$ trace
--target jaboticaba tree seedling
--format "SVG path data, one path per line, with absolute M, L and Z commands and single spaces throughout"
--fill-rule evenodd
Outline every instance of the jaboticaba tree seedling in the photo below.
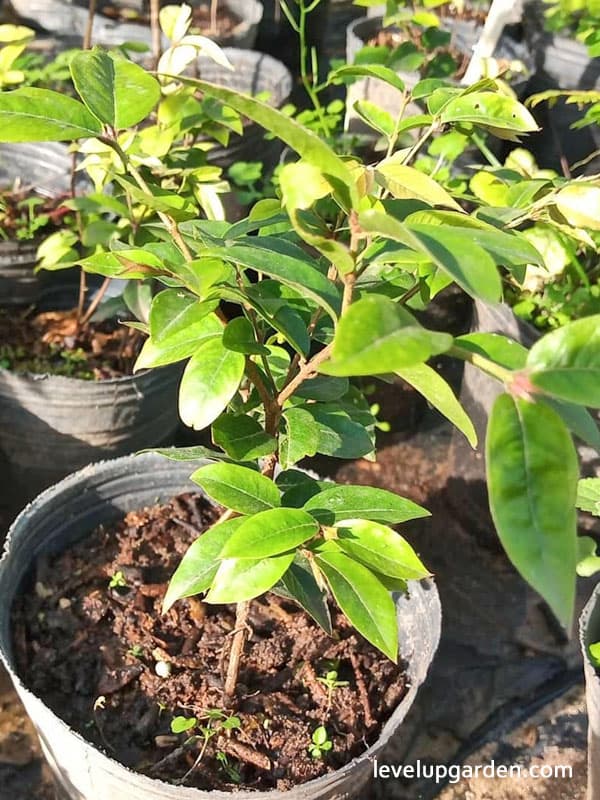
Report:
M 519 572 L 540 592 L 566 627 L 573 617 L 577 552 L 575 501 L 579 469 L 571 430 L 592 441 L 598 430 L 585 407 L 600 408 L 600 316 L 579 320 L 545 336 L 528 351 L 500 335 L 476 334 L 458 337 L 423 327 L 414 315 L 451 282 L 484 303 L 501 301 L 501 269 L 520 276 L 527 264 L 545 265 L 542 256 L 522 232 L 535 222 L 557 227 L 567 237 L 600 224 L 586 209 L 598 207 L 600 180 L 553 179 L 532 185 L 519 175 L 510 204 L 501 207 L 470 196 L 468 210 L 460 192 L 413 167 L 420 150 L 440 134 L 456 131 L 481 143 L 484 135 L 514 139 L 538 127 L 527 109 L 488 78 L 467 88 L 423 80 L 409 92 L 395 71 L 373 64 L 344 67 L 335 73 L 341 81 L 370 76 L 386 82 L 399 94 L 401 111 L 395 118 L 380 109 L 366 116 L 385 146 L 381 160 L 366 165 L 358 158 L 344 159 L 310 129 L 260 100 L 217 85 L 175 74 L 184 59 L 173 57 L 185 34 L 161 58 L 157 78 L 121 56 L 96 49 L 75 54 L 70 67 L 78 98 L 28 88 L 0 93 L 0 141 L 86 140 L 85 149 L 101 151 L 112 179 L 135 202 L 154 209 L 156 220 L 145 228 L 143 247 L 117 235 L 91 255 L 77 259 L 85 270 L 113 278 L 156 282 L 147 325 L 136 325 L 149 335 L 135 366 L 140 370 L 184 361 L 178 407 L 183 422 L 199 431 L 210 427 L 214 446 L 164 451 L 168 458 L 199 462 L 191 478 L 227 512 L 192 544 L 171 580 L 162 611 L 172 615 L 175 602 L 199 594 L 207 604 L 237 604 L 224 688 L 224 703 L 233 703 L 248 630 L 249 603 L 269 590 L 293 600 L 331 634 L 330 602 L 335 602 L 360 634 L 395 662 L 398 658 L 398 620 L 394 594 L 406 591 L 408 581 L 426 578 L 430 573 L 396 525 L 429 515 L 421 506 L 380 488 L 322 483 L 294 467 L 315 454 L 351 459 L 375 457 L 375 423 L 368 400 L 351 378 L 401 379 L 417 389 L 476 446 L 475 428 L 449 386 L 430 364 L 443 354 L 469 362 L 497 380 L 503 389 L 492 410 L 485 445 L 491 511 L 502 543 Z M 137 149 L 138 135 L 159 137 L 168 162 L 178 145 L 169 136 L 169 112 L 192 103 L 239 121 L 242 116 L 260 125 L 296 152 L 299 159 L 280 168 L 278 198 L 256 202 L 248 217 L 233 224 L 204 218 L 186 198 L 189 174 L 179 181 L 176 158 L 168 163 L 178 180 L 162 181 Z M 189 8 L 160 10 L 170 29 L 187 31 Z M 192 114 L 190 136 L 195 141 L 211 128 L 212 120 Z M 205 52 L 226 64 L 222 51 L 207 42 Z M 423 103 L 423 114 L 407 116 L 414 99 Z

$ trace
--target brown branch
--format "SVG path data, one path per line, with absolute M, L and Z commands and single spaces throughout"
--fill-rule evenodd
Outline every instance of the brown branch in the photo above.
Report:
M 271 771 L 272 765 L 268 756 L 240 742 L 229 739 L 221 745 L 222 749 L 228 754 L 260 769 L 267 771 Z
M 111 279 L 107 276 L 104 280 L 101 286 L 85 314 L 81 317 L 80 322 L 81 325 L 85 325 L 90 320 L 103 298 L 109 286 Z M 83 270 L 81 270 L 81 275 L 84 276 L 85 274 Z
M 152 46 L 152 51 L 155 68 L 158 68 L 158 63 L 161 56 L 161 32 L 159 19 L 160 7 L 160 0 L 150 0 L 150 19 Z
M 356 654 L 351 651 L 350 654 L 350 658 L 354 673 L 361 703 L 363 707 L 365 725 L 369 728 L 373 726 L 375 722 L 372 716 L 368 693 Z
M 254 362 L 250 358 L 246 358 L 246 372 L 251 381 L 255 385 L 265 409 L 265 431 L 272 436 L 276 436 L 281 414 L 281 410 L 276 398 L 271 395 L 262 378 L 260 371 Z
M 82 44 L 82 50 L 89 50 L 92 45 L 93 27 L 93 23 L 96 11 L 97 0 L 90 0 L 89 4 L 89 8 L 87 21 Z

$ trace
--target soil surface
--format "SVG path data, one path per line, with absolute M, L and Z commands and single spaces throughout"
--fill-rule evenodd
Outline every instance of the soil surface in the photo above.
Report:
M 101 322 L 78 325 L 76 310 L 40 312 L 30 308 L 24 310 L 0 309 L 0 367 L 19 373 L 50 374 L 92 380 L 104 380 L 132 374 L 134 364 L 143 343 L 143 335 L 113 319 Z
M 331 608 L 335 634 L 331 638 L 293 604 L 269 594 L 253 602 L 250 618 L 251 633 L 240 675 L 237 699 L 224 703 L 223 680 L 235 618 L 235 606 L 209 606 L 194 598 L 178 602 L 164 617 L 160 608 L 169 579 L 187 548 L 220 512 L 199 495 L 181 495 L 169 504 L 131 513 L 113 529 L 100 528 L 76 547 L 53 559 L 39 561 L 31 592 L 23 596 L 15 611 L 15 644 L 20 672 L 27 685 L 72 727 L 97 746 L 131 768 L 173 783 L 212 789 L 234 790 L 238 785 L 260 790 L 289 788 L 339 768 L 366 749 L 407 690 L 403 666 L 394 664 L 353 631 L 340 612 Z M 313 732 L 324 724 L 334 747 L 322 758 L 313 757 L 308 750 Z M 170 729 L 173 718 L 182 716 L 198 719 L 197 727 L 177 735 Z M 320 679 L 334 669 L 341 684 L 330 693 Z M 223 709 L 237 721 L 231 730 L 226 718 L 210 717 L 211 710 Z M 203 730 L 211 730 L 205 750 Z

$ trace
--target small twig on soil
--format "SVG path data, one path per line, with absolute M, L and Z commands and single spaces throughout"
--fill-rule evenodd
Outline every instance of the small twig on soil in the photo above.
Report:
M 309 662 L 305 662 L 300 674 L 304 673 L 307 678 L 306 685 L 311 689 L 312 693 L 318 697 L 323 702 L 327 703 L 328 699 L 328 693 L 322 684 L 318 680 L 314 669 Z
M 258 768 L 269 772 L 272 768 L 271 761 L 268 756 L 250 747 L 239 742 L 228 739 L 221 746 L 226 753 L 235 757 Z
M 224 690 L 226 696 L 232 698 L 235 694 L 240 664 L 248 632 L 248 627 L 247 622 L 250 605 L 249 601 L 237 603 L 236 612 L 235 631 L 233 636 Z
M 359 695 L 364 712 L 364 717 L 365 725 L 369 728 L 373 726 L 375 722 L 372 716 L 371 711 L 367 688 L 355 653 L 351 651 L 349 655 L 354 672 Z
M 181 527 L 185 530 L 197 536 L 201 536 L 201 532 L 194 526 L 186 521 L 181 519 L 177 517 L 171 517 L 172 521 Z
M 162 759 L 153 765 L 149 771 L 149 775 L 155 775 L 161 768 L 168 766 L 175 761 L 176 761 L 183 755 L 193 747 L 196 742 L 192 741 L 188 741 L 171 752 Z

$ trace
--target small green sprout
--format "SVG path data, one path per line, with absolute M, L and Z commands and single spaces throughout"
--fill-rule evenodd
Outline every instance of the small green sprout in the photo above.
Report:
M 122 571 L 116 571 L 112 576 L 109 583 L 109 589 L 127 588 L 128 584 Z
M 333 692 L 338 688 L 349 686 L 348 681 L 342 681 L 338 680 L 338 674 L 337 669 L 331 669 L 323 676 L 316 678 L 319 682 L 326 686 L 328 691 L 327 712 L 330 710 L 333 697 Z
M 175 734 L 186 733 L 195 729 L 195 736 L 202 741 L 200 751 L 194 764 L 183 777 L 180 783 L 184 784 L 189 777 L 201 762 L 209 742 L 214 736 L 224 733 L 229 736 L 232 730 L 241 728 L 241 722 L 239 717 L 226 714 L 218 709 L 208 709 L 198 717 L 191 717 L 179 716 L 174 718 L 171 723 L 171 731 Z M 234 768 L 228 765 L 232 771 L 231 775 L 227 770 L 218 752 L 216 756 L 232 781 L 234 772 L 239 775 Z
M 128 649 L 127 653 L 135 658 L 140 659 L 144 656 L 144 650 L 139 644 L 135 644 L 135 645 Z
M 179 734 L 190 731 L 197 726 L 198 722 L 197 718 L 195 717 L 175 716 L 171 723 L 171 730 L 173 734 Z
M 226 753 L 222 751 L 218 751 L 216 754 L 216 759 L 219 763 L 229 779 L 234 783 L 239 784 L 241 781 L 241 775 L 238 769 L 232 765 L 229 761 Z
M 322 759 L 326 753 L 332 749 L 333 744 L 329 737 L 327 730 L 324 726 L 319 726 L 313 733 L 311 739 L 311 743 L 308 748 L 310 755 L 315 759 Z

